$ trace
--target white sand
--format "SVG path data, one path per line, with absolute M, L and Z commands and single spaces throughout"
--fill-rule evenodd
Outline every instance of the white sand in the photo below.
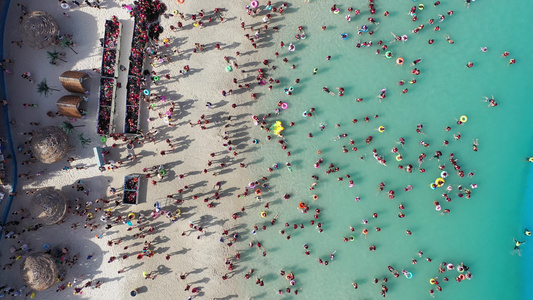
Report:
M 197 13 L 201 8 L 210 13 L 217 6 L 225 9 L 225 22 L 214 21 L 203 29 L 193 28 L 191 20 L 184 21 L 185 31 L 171 32 L 168 25 L 178 23 L 179 17 L 161 19 L 165 30 L 160 39 L 170 38 L 172 47 L 164 50 L 163 54 L 171 54 L 171 50 L 178 48 L 182 54 L 178 57 L 174 55 L 170 64 L 156 65 L 155 70 L 162 76 L 170 71 L 171 80 L 162 80 L 156 90 L 168 98 L 149 116 L 157 118 L 149 125 L 158 129 L 157 142 L 135 147 L 135 152 L 140 158 L 131 164 L 127 162 L 115 171 L 100 172 L 95 165 L 92 148 L 101 144 L 95 130 L 99 77 L 93 74 L 88 117 L 72 123 L 81 126 L 69 138 L 73 148 L 68 155 L 76 158 L 72 166 L 87 166 L 86 170 L 61 170 L 69 164 L 65 160 L 49 165 L 38 163 L 28 166 L 19 164 L 30 157 L 18 153 L 19 173 L 30 173 L 34 180 L 19 179 L 18 193 L 11 211 L 27 206 L 31 197 L 24 192 L 40 187 L 53 186 L 64 191 L 75 206 L 74 198 L 81 198 L 80 203 L 106 196 L 106 190 L 111 186 L 120 188 L 126 174 L 141 173 L 142 168 L 162 164 L 170 167 L 169 176 L 153 187 L 148 180 L 142 179 L 139 205 L 133 206 L 120 205 L 115 214 L 124 216 L 131 212 L 148 214 L 156 201 L 160 201 L 164 209 L 175 210 L 178 206 L 166 201 L 166 194 L 175 193 L 186 184 L 195 188 L 183 195 L 185 203 L 179 206 L 184 214 L 179 221 L 171 225 L 168 218 L 162 217 L 144 222 L 157 228 L 144 239 L 133 239 L 132 235 L 139 232 L 137 228 L 128 232 L 123 224 L 115 226 L 108 231 L 103 230 L 103 225 L 93 232 L 83 228 L 84 218 L 69 214 L 62 225 L 44 227 L 35 232 L 21 234 L 20 239 L 0 241 L 1 264 L 9 263 L 9 248 L 21 239 L 36 251 L 42 251 L 43 244 L 50 243 L 54 247 L 68 247 L 71 254 L 79 254 L 80 260 L 71 268 L 63 266 L 65 283 L 81 277 L 73 287 L 80 287 L 89 280 L 105 282 L 100 289 L 85 288 L 82 295 L 73 295 L 73 288 L 56 293 L 59 283 L 46 291 L 38 292 L 36 299 L 102 299 L 127 299 L 131 289 L 145 286 L 136 299 L 185 299 L 191 294 L 183 291 L 186 282 L 201 288 L 201 297 L 207 299 L 243 299 L 247 297 L 237 289 L 243 273 L 224 282 L 220 277 L 227 272 L 223 257 L 234 256 L 235 247 L 227 248 L 218 242 L 222 228 L 229 229 L 240 221 L 231 220 L 231 214 L 238 211 L 243 204 L 236 196 L 253 177 L 237 163 L 248 163 L 244 154 L 234 157 L 230 154 L 218 155 L 208 173 L 202 173 L 211 152 L 222 153 L 223 132 L 228 129 L 233 141 L 238 140 L 237 151 L 241 152 L 251 143 L 246 131 L 250 126 L 249 105 L 232 109 L 230 104 L 250 102 L 250 91 L 222 98 L 220 90 L 237 89 L 231 82 L 232 77 L 244 78 L 240 72 L 226 73 L 223 56 L 235 57 L 235 51 L 248 52 L 237 61 L 241 66 L 249 62 L 260 62 L 259 49 L 254 52 L 240 27 L 240 18 L 251 24 L 251 18 L 245 15 L 245 1 L 188 1 L 180 6 L 176 1 L 165 1 L 168 7 L 167 14 L 177 9 L 187 14 Z M 90 70 L 101 66 L 101 48 L 98 40 L 103 37 L 105 20 L 116 14 L 123 24 L 120 61 L 127 67 L 132 33 L 133 20 L 119 5 L 130 2 L 102 1 L 101 10 L 85 6 L 64 11 L 56 1 L 22 1 L 29 11 L 42 10 L 49 12 L 57 19 L 62 33 L 72 34 L 77 45 L 78 56 L 69 49 L 57 49 L 66 53 L 67 63 L 59 62 L 58 66 L 49 65 L 45 50 L 34 50 L 25 45 L 20 48 L 11 44 L 11 40 L 21 40 L 20 34 L 18 1 L 12 1 L 5 38 L 5 56 L 16 61 L 9 67 L 14 73 L 6 76 L 11 119 L 17 122 L 12 128 L 15 145 L 23 145 L 28 138 L 22 133 L 50 125 L 58 126 L 67 118 L 46 116 L 47 111 L 56 111 L 55 101 L 67 93 L 61 86 L 58 77 L 65 70 Z M 123 85 L 117 96 L 116 132 L 121 133 L 123 128 L 126 82 L 126 71 L 118 79 Z M 181 107 L 176 127 L 170 129 L 156 114 L 167 110 L 171 101 L 177 101 Z M 31 72 L 33 81 L 39 82 L 46 77 L 49 85 L 60 90 L 46 98 L 36 93 L 36 86 L 19 76 L 25 72 Z M 1 283 L 18 288 L 23 285 L 19 275 L 20 259 L 10 271 L 4 269 Z M 217 208 L 207 208 L 201 199 L 213 195 L 212 187 L 216 181 L 224 181 L 221 200 L 215 201 Z M 134 257 L 141 251 L 143 240 L 154 241 L 155 257 L 138 260 Z M 200 221 L 208 234 L 197 240 L 198 232 L 193 232 L 187 237 L 180 236 L 183 231 L 189 232 L 189 220 Z M 111 149 L 110 159 L 127 161 L 125 145 L 120 141 L 118 148 Z M 188 126 L 189 121 L 196 122 L 203 113 L 211 122 L 206 130 Z M 84 179 L 86 188 L 91 191 L 89 197 L 70 188 L 78 179 Z M 75 137 L 82 132 L 93 141 L 88 148 L 82 148 Z M 211 176 L 221 160 L 228 164 L 223 175 Z M 205 44 L 209 49 L 203 53 L 191 53 L 195 43 Z M 146 103 L 141 113 L 141 127 L 148 131 Z M 192 71 L 185 78 L 177 73 L 184 65 L 189 65 Z M 155 280 L 144 280 L 142 271 L 159 273 Z M 106 245 L 108 239 L 124 239 L 120 245 L 110 247 Z M 237 116 L 230 127 L 225 129 L 226 120 L 229 115 Z M 165 141 L 168 137 L 177 148 L 172 154 Z M 16 231 L 20 232 L 23 226 L 33 224 L 31 220 L 24 219 Z M 22 108 L 25 103 L 39 103 L 39 108 Z M 178 278 L 181 272 L 190 272 L 185 281 Z M 209 110 L 204 106 L 207 101 L 213 102 L 214 108 Z M 216 41 L 222 45 L 222 51 L 213 49 Z M 80 228 L 74 231 L 69 227 L 78 221 Z M 107 263 L 110 256 L 118 256 L 115 262 Z M 104 233 L 104 239 L 96 239 L 95 234 Z M 119 258 L 124 254 L 131 255 L 126 261 Z M 30 126 L 31 121 L 39 122 L 41 126 Z M 167 150 L 167 156 L 159 155 L 160 150 Z M 192 200 L 192 194 L 200 195 L 199 200 Z M 7 221 L 20 220 L 19 216 L 13 216 Z M 177 179 L 178 173 L 187 175 L 181 180 Z M 93 253 L 93 260 L 86 260 L 86 256 Z M 116 272 L 123 268 L 127 270 L 123 275 Z M 171 254 L 170 261 L 165 260 L 165 254 Z M 43 175 L 35 178 L 35 173 L 42 171 Z M 96 213 L 96 224 L 101 215 Z M 233 139 L 237 132 L 243 134 Z M 66 11 L 71 17 L 62 16 Z

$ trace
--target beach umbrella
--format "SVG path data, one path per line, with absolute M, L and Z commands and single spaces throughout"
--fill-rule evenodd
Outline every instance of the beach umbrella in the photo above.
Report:
M 31 200 L 29 209 L 32 217 L 40 224 L 49 225 L 59 223 L 65 216 L 67 212 L 68 199 L 63 192 L 52 187 L 47 187 L 37 190 L 34 194 Z
M 44 291 L 56 283 L 59 272 L 56 264 L 50 254 L 41 252 L 32 254 L 25 259 L 21 266 L 21 276 L 30 290 Z
M 31 141 L 31 146 L 32 152 L 37 159 L 46 164 L 50 164 L 59 161 L 65 157 L 70 147 L 67 134 L 59 127 L 49 126 L 43 128 L 40 130 L 35 132 Z
M 23 17 L 21 34 L 22 34 L 23 43 L 35 49 L 42 49 L 57 43 L 58 25 L 55 19 L 49 13 L 42 11 L 35 11 Z

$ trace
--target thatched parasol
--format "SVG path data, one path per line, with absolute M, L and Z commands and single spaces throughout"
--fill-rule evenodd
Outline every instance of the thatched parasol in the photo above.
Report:
M 29 288 L 33 290 L 42 291 L 47 289 L 56 283 L 59 272 L 57 267 L 51 255 L 42 252 L 32 254 L 25 259 L 21 267 L 21 276 Z
M 42 11 L 35 11 L 23 17 L 22 26 L 22 36 L 24 44 L 36 49 L 42 49 L 57 43 L 58 26 L 56 20 L 49 13 Z
M 63 192 L 52 187 L 46 187 L 36 191 L 32 199 L 29 207 L 32 217 L 36 219 L 39 224 L 50 225 L 58 223 L 64 218 L 67 212 L 68 199 Z
M 52 126 L 48 126 L 35 133 L 32 138 L 31 145 L 32 151 L 36 158 L 42 162 L 48 164 L 50 164 L 58 161 L 65 157 L 69 149 L 69 146 L 67 134 L 61 129 L 57 127 Z

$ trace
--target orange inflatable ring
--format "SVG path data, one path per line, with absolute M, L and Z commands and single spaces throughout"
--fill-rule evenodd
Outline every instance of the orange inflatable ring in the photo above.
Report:
M 313 195 L 313 200 L 318 200 L 318 195 Z
M 260 189 L 256 189 L 255 194 L 257 195 L 261 195 L 261 193 L 262 193 Z
M 185 0 L 178 0 L 176 1 L 180 4 L 183 4 Z
M 403 65 L 404 61 L 405 60 L 401 57 L 399 57 L 396 61 L 397 64 L 399 65 Z
M 366 229 L 363 229 L 362 233 L 363 231 L 363 234 L 367 235 L 365 234 L 368 234 L 368 229 L 364 228 Z
M 300 202 L 298 206 L 300 209 L 305 209 L 306 207 L 305 203 L 304 202 Z
M 465 280 L 466 276 L 464 274 L 460 274 L 459 277 L 461 280 Z

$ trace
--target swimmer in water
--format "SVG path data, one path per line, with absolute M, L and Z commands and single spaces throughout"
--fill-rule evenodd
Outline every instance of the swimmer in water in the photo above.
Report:
M 519 246 L 520 248 L 521 244 L 525 243 L 526 241 L 519 242 L 521 241 L 519 241 L 514 238 L 513 239 L 515 243 L 514 249 L 513 252 L 513 256 L 515 252 L 518 251 L 519 256 L 521 256 L 521 252 Z
M 347 136 L 347 134 L 340 134 L 342 135 L 338 135 L 338 136 L 334 138 L 334 141 L 336 141 L 342 138 L 348 137 Z
M 321 122 L 319 126 L 321 131 L 323 131 L 326 127 L 327 124 L 322 123 Z
M 481 47 L 481 51 L 483 52 L 487 52 L 488 50 L 488 48 L 486 47 Z
M 454 44 L 454 42 L 451 38 L 450 35 L 446 34 L 445 36 L 446 40 L 449 44 Z
M 529 236 L 531 236 L 531 231 L 529 231 L 526 227 L 524 230 L 524 235 Z

